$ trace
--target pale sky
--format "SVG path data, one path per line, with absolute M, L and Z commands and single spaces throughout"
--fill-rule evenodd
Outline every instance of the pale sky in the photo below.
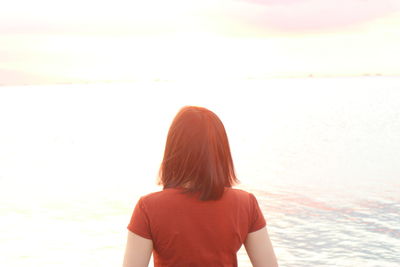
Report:
M 89 0 L 83 1 L 15 0 L 0 8 L 0 84 L 13 84 L 112 81 L 147 79 L 167 79 L 171 80 L 207 78 L 252 78 L 306 76 L 329 76 L 377 74 L 400 75 L 400 1 L 396 0 L 215 0 L 192 1 L 174 0 L 169 1 L 153 0 L 140 1 L 134 0 L 95 1 Z

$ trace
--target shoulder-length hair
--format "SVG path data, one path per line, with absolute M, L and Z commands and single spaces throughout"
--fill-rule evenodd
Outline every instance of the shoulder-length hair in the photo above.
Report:
M 170 188 L 184 188 L 183 193 L 199 193 L 199 200 L 217 200 L 222 196 L 226 187 L 230 187 L 239 182 L 235 173 L 228 140 L 226 132 L 223 124 L 216 114 L 206 108 L 193 106 L 184 106 L 175 117 L 169 129 L 164 154 L 159 173 L 159 179 L 158 184 L 163 185 L 163 189 Z

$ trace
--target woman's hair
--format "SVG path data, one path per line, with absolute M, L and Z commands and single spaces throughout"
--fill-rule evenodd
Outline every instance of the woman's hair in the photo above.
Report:
M 184 106 L 175 117 L 170 127 L 167 138 L 163 160 L 161 164 L 159 175 L 159 184 L 163 185 L 164 189 L 169 188 L 184 188 L 184 193 L 192 193 L 199 192 L 199 200 L 216 200 L 221 197 L 226 187 L 230 187 L 239 182 L 235 174 L 234 167 L 232 159 L 228 139 L 223 124 L 216 114 L 205 108 L 193 106 Z

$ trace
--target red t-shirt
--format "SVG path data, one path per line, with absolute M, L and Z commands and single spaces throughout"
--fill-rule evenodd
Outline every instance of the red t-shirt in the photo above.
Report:
M 254 195 L 242 190 L 230 188 L 226 188 L 221 200 L 201 201 L 194 195 L 181 194 L 181 189 L 170 188 L 141 197 L 135 207 L 128 228 L 133 233 L 153 241 L 153 255 L 155 267 L 168 266 L 208 266 L 237 266 L 236 254 L 246 239 L 248 233 L 261 229 L 267 224 L 265 220 Z

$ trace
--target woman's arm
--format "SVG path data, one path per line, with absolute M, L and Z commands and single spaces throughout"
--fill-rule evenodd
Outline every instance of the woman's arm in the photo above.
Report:
M 123 267 L 147 267 L 149 263 L 151 255 L 153 248 L 153 244 L 152 240 L 139 236 L 128 230 L 128 235 L 125 254 L 124 258 Z
M 245 248 L 253 266 L 256 267 L 277 267 L 278 265 L 277 261 L 266 227 L 265 227 L 257 231 L 249 233 L 244 244 Z

